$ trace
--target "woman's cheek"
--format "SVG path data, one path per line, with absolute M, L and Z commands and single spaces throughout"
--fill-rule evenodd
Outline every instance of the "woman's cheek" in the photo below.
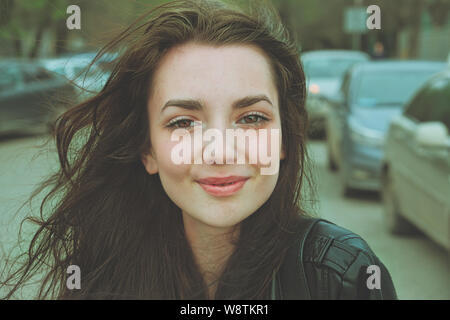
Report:
M 160 173 L 172 176 L 178 176 L 186 172 L 189 168 L 191 164 L 185 164 L 178 161 L 180 157 L 176 156 L 174 151 L 176 151 L 178 145 L 179 147 L 179 142 L 175 141 L 171 141 L 170 140 L 165 140 L 158 144 L 156 150 L 158 165 Z M 181 152 L 179 155 L 183 156 Z
M 281 130 L 278 126 L 273 126 L 259 130 L 256 141 L 257 147 L 257 165 L 260 169 L 260 174 L 265 175 L 274 175 L 278 174 L 279 162 L 282 156 L 282 152 L 281 143 L 282 139 L 281 134 Z M 247 149 L 247 159 L 252 158 L 251 152 L 255 152 L 253 147 L 253 149 Z

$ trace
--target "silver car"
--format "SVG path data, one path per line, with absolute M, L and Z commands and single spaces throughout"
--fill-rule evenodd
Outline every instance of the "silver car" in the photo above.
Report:
M 75 92 L 72 86 L 61 76 L 50 73 L 38 63 L 35 61 L 26 61 L 18 59 L 2 59 L 0 62 L 0 135 L 7 134 L 26 133 L 41 134 L 46 133 L 53 128 L 55 118 L 69 106 L 75 99 Z
M 438 243 L 450 250 L 450 103 L 450 69 L 435 76 L 425 84 L 409 102 L 401 115 L 393 119 L 389 128 L 386 142 L 385 159 L 382 172 L 382 195 L 387 226 L 394 233 L 403 233 L 411 231 L 417 227 Z

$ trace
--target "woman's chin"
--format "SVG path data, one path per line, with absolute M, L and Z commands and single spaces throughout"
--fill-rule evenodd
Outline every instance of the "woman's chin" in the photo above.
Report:
M 212 206 L 203 210 L 197 211 L 196 215 L 192 216 L 183 212 L 184 220 L 195 221 L 196 225 L 200 224 L 207 228 L 223 229 L 227 229 L 237 225 L 241 222 L 251 214 L 251 212 L 235 212 L 234 210 L 228 209 L 227 211 L 223 206 Z

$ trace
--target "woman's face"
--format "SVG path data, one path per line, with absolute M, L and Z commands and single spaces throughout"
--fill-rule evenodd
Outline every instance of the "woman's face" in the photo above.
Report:
M 206 226 L 216 228 L 226 228 L 236 225 L 260 208 L 274 190 L 278 177 L 278 170 L 273 174 L 265 175 L 261 173 L 261 167 L 268 167 L 267 163 L 262 164 L 259 157 L 257 163 L 250 163 L 249 158 L 250 147 L 240 149 L 236 142 L 234 148 L 230 140 L 226 138 L 226 129 L 258 130 L 263 129 L 267 130 L 267 140 L 257 134 L 256 141 L 271 150 L 270 129 L 278 129 L 279 137 L 275 160 L 278 164 L 284 155 L 281 149 L 281 126 L 278 102 L 278 95 L 268 59 L 258 47 L 247 45 L 233 45 L 218 47 L 189 43 L 170 49 L 162 59 L 154 75 L 148 103 L 151 145 L 151 154 L 143 156 L 143 162 L 148 173 L 153 174 L 158 173 L 163 187 L 170 198 L 182 211 L 184 223 L 194 226 Z M 223 155 L 212 153 L 213 157 L 203 158 L 202 164 L 194 163 L 194 155 L 203 152 L 210 142 L 204 141 L 200 149 L 193 150 L 190 164 L 176 164 L 173 158 L 173 151 L 182 140 L 172 141 L 171 137 L 174 129 L 184 128 L 189 136 L 194 137 L 194 131 L 202 128 L 203 135 L 209 128 L 223 134 Z M 227 163 L 225 157 L 232 148 L 235 155 L 233 164 Z M 245 164 L 237 164 L 237 154 L 245 155 Z M 226 182 L 231 182 L 229 186 L 218 185 Z M 220 180 L 231 176 L 229 180 Z

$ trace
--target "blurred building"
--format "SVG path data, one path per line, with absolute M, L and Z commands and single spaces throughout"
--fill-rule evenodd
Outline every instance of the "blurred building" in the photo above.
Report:
M 429 12 L 424 11 L 421 16 L 421 25 L 418 37 L 417 59 L 446 61 L 450 52 L 450 19 L 446 19 L 446 23 L 440 26 L 433 24 Z M 409 42 L 411 32 L 415 31 L 411 29 L 400 31 L 398 45 L 398 51 L 401 58 L 410 58 L 410 52 L 408 52 L 408 40 Z

